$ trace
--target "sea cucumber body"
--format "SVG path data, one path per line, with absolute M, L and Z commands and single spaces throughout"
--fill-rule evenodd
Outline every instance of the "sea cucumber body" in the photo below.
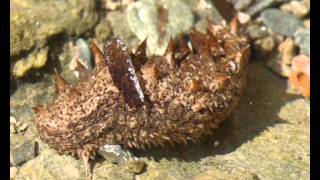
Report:
M 62 91 L 54 102 L 36 114 L 36 120 L 41 139 L 60 153 L 71 154 L 82 157 L 94 155 L 97 149 L 106 144 L 120 144 L 127 148 L 143 148 L 169 144 L 186 143 L 190 140 L 195 141 L 204 136 L 210 134 L 229 113 L 236 104 L 243 91 L 246 77 L 246 67 L 249 54 L 249 47 L 245 39 L 241 38 L 223 29 L 214 33 L 223 49 L 223 55 L 213 55 L 207 56 L 198 49 L 198 53 L 194 51 L 176 67 L 172 67 L 166 60 L 166 56 L 152 56 L 136 70 L 137 76 L 146 99 L 145 103 L 139 107 L 129 107 L 122 94 L 114 84 L 107 66 L 103 66 L 82 79 L 75 85 L 69 87 Z

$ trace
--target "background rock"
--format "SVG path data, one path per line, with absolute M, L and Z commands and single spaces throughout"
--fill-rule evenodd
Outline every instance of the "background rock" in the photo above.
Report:
M 255 1 L 246 11 L 246 13 L 250 15 L 250 16 L 254 16 L 256 15 L 265 9 L 270 7 L 273 6 L 286 2 L 288 2 L 291 0 L 255 0 Z
M 34 142 L 30 141 L 24 141 L 23 143 L 12 147 L 10 143 L 10 164 L 13 164 L 11 165 L 16 166 L 22 163 L 35 157 L 35 147 Z
M 60 1 L 59 2 L 52 0 L 47 1 L 27 0 L 12 0 L 10 4 L 10 55 L 16 55 L 23 51 L 27 51 L 34 47 L 41 47 L 46 43 L 48 38 L 59 33 L 65 33 L 69 35 L 78 35 L 83 33 L 93 27 L 93 26 L 97 20 L 97 15 L 94 10 L 95 6 L 95 1 L 78 0 Z
M 20 168 L 15 180 L 26 179 L 51 179 L 72 180 L 76 179 L 80 180 L 85 179 L 85 175 L 84 162 L 77 160 L 70 156 L 63 155 L 61 156 L 56 153 L 51 149 L 44 149 L 38 157 L 30 161 L 29 161 Z
M 310 56 L 310 29 L 304 29 L 295 33 L 295 43 L 299 46 L 300 50 L 301 53 L 306 55 L 309 56 Z
M 24 76 L 26 72 L 33 68 L 37 68 L 38 69 L 44 66 L 48 58 L 48 52 L 49 48 L 47 47 L 44 48 L 39 50 L 40 51 L 35 51 L 27 56 L 26 58 L 23 58 L 16 62 L 13 67 L 13 75 L 16 77 L 20 77 Z
M 190 8 L 186 4 L 181 1 L 172 1 L 162 0 L 157 3 L 154 1 L 141 0 L 129 5 L 127 11 L 127 21 L 130 28 L 139 39 L 141 41 L 148 37 L 147 41 L 149 53 L 153 54 L 162 55 L 166 47 L 169 40 L 170 36 L 177 36 L 188 31 L 191 27 L 193 23 L 193 16 Z M 163 7 L 167 13 L 167 21 L 165 15 L 161 18 L 157 17 L 159 16 L 158 8 Z M 160 28 L 163 28 L 163 34 L 161 34 L 159 27 Z M 159 26 L 159 23 L 164 23 L 161 25 Z M 162 22 L 158 19 L 162 19 Z M 179 9 L 179 11 L 176 10 Z
M 303 24 L 301 20 L 296 17 L 292 15 L 281 11 L 277 9 L 270 9 L 263 11 L 261 14 L 262 21 L 274 32 L 278 33 L 284 36 L 293 36 L 293 35 L 299 28 L 303 28 Z

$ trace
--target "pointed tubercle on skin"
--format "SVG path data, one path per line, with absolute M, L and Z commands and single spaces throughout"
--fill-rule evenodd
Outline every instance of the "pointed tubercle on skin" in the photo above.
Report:
M 92 45 L 92 47 L 91 47 L 94 58 L 95 63 L 96 67 L 97 68 L 98 68 L 103 65 L 104 65 L 104 57 L 102 52 L 98 47 L 96 44 L 96 43 L 93 42 Z
M 55 78 L 54 76 L 56 90 L 59 94 L 60 93 L 68 88 L 69 85 L 68 84 L 66 80 L 58 73 L 56 69 L 54 69 L 55 73 Z
M 187 57 L 191 52 L 191 50 L 188 46 L 186 42 L 182 39 L 180 39 L 179 44 L 179 53 L 180 53 L 178 57 L 177 58 L 177 59 L 179 62 L 187 58 Z
M 77 59 L 77 63 L 76 70 L 79 72 L 80 78 L 85 77 L 88 73 L 87 67 L 86 69 L 83 64 L 78 60 Z
M 165 59 L 172 69 L 175 65 L 175 55 L 174 42 L 172 36 L 171 36 L 166 50 L 164 54 Z

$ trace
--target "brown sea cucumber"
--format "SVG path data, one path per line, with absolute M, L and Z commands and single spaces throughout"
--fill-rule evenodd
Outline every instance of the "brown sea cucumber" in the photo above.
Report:
M 106 144 L 119 144 L 126 148 L 133 148 L 142 149 L 149 147 L 170 144 L 186 143 L 190 141 L 196 141 L 200 138 L 211 133 L 233 108 L 237 102 L 243 91 L 246 77 L 246 68 L 249 55 L 249 46 L 246 39 L 230 32 L 228 28 L 209 24 L 206 35 L 193 29 L 190 33 L 192 48 L 191 50 L 184 40 L 180 40 L 179 47 L 175 48 L 173 39 L 170 40 L 168 47 L 163 56 L 146 57 L 146 41 L 142 42 L 134 53 L 128 50 L 120 38 L 111 38 L 104 47 L 104 54 L 93 44 L 92 48 L 96 64 L 94 72 L 88 72 L 79 64 L 81 80 L 75 85 L 69 85 L 60 75 L 56 74 L 56 87 L 59 95 L 55 101 L 46 107 L 35 107 L 36 123 L 42 140 L 60 153 L 76 155 L 84 160 L 94 156 L 98 148 Z

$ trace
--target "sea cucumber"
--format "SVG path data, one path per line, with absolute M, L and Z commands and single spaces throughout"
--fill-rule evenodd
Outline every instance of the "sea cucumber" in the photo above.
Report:
M 161 145 L 185 143 L 189 141 L 197 141 L 206 135 L 210 134 L 235 106 L 244 89 L 248 57 L 250 53 L 248 44 L 245 38 L 230 32 L 229 28 L 209 24 L 206 35 L 194 29 L 189 34 L 192 46 L 191 50 L 184 40 L 180 39 L 178 47 L 174 46 L 172 37 L 167 49 L 163 56 L 146 56 L 146 41 L 141 42 L 134 54 L 128 50 L 120 38 L 111 38 L 104 47 L 104 55 L 94 43 L 92 47 L 96 65 L 94 71 L 88 72 L 79 64 L 81 80 L 75 85 L 69 85 L 58 73 L 56 77 L 56 87 L 59 95 L 53 103 L 47 106 L 33 108 L 36 115 L 36 122 L 41 139 L 61 154 L 70 154 L 83 159 L 93 158 L 98 148 L 107 144 L 119 144 L 126 148 L 133 148 L 142 149 Z M 134 68 L 129 73 L 129 68 Z

